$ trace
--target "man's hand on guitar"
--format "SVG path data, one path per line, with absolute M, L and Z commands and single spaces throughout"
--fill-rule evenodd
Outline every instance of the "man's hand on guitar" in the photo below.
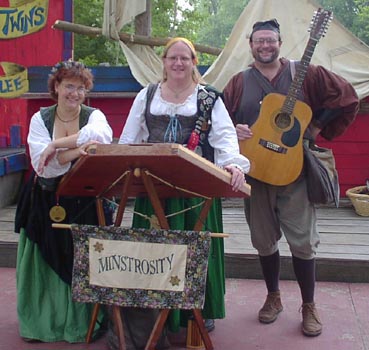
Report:
M 237 124 L 236 127 L 236 131 L 238 139 L 239 140 L 243 140 L 251 138 L 253 135 L 253 134 L 250 128 L 249 128 L 248 124 Z

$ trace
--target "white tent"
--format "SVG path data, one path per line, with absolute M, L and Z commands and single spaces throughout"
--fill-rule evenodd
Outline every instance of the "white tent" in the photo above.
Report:
M 248 35 L 251 31 L 253 23 L 257 21 L 276 18 L 280 24 L 283 43 L 280 54 L 288 59 L 299 60 L 302 56 L 309 38 L 308 30 L 314 13 L 318 8 L 317 4 L 310 0 L 251 0 L 239 17 L 223 50 L 216 60 L 203 76 L 207 82 L 222 90 L 230 78 L 236 73 L 246 68 L 253 61 L 248 44 Z M 315 50 L 311 63 L 321 65 L 342 76 L 352 83 L 360 98 L 369 97 L 369 47 L 362 42 L 342 26 L 337 20 L 333 19 L 329 26 L 325 37 L 321 38 Z M 150 82 L 159 80 L 161 76 L 161 61 L 151 48 L 144 48 L 138 45 L 126 45 L 120 42 L 134 76 L 144 86 Z M 115 0 L 122 9 L 131 7 L 131 4 L 145 3 L 145 0 Z M 123 23 L 120 16 L 118 30 L 122 27 Z M 112 0 L 106 0 L 106 4 L 115 2 Z

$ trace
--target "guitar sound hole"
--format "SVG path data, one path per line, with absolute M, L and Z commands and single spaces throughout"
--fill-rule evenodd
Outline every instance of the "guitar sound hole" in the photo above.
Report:
M 291 118 L 289 114 L 285 113 L 280 113 L 276 116 L 275 120 L 275 124 L 281 129 L 285 129 L 289 127 L 291 122 Z

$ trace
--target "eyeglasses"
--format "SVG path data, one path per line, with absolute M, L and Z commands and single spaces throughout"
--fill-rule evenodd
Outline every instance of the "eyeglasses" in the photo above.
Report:
M 167 56 L 166 59 L 167 59 L 172 63 L 174 63 L 179 59 L 181 63 L 183 63 L 188 64 L 191 60 L 191 58 L 190 57 L 180 56 Z
M 88 90 L 83 87 L 77 87 L 71 84 L 65 84 L 67 85 L 63 85 L 63 86 L 66 90 L 68 93 L 73 93 L 77 91 L 78 94 L 85 94 L 87 91 Z
M 273 38 L 254 38 L 256 39 L 252 39 L 252 42 L 258 45 L 263 45 L 261 44 L 267 43 L 268 45 L 277 43 L 280 40 Z

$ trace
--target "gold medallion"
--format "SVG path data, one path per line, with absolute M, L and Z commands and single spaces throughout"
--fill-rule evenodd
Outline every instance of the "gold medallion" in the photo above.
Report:
M 49 212 L 49 215 L 52 221 L 56 222 L 60 222 L 64 220 L 66 216 L 66 212 L 64 208 L 62 206 L 58 205 L 56 205 L 51 208 Z

